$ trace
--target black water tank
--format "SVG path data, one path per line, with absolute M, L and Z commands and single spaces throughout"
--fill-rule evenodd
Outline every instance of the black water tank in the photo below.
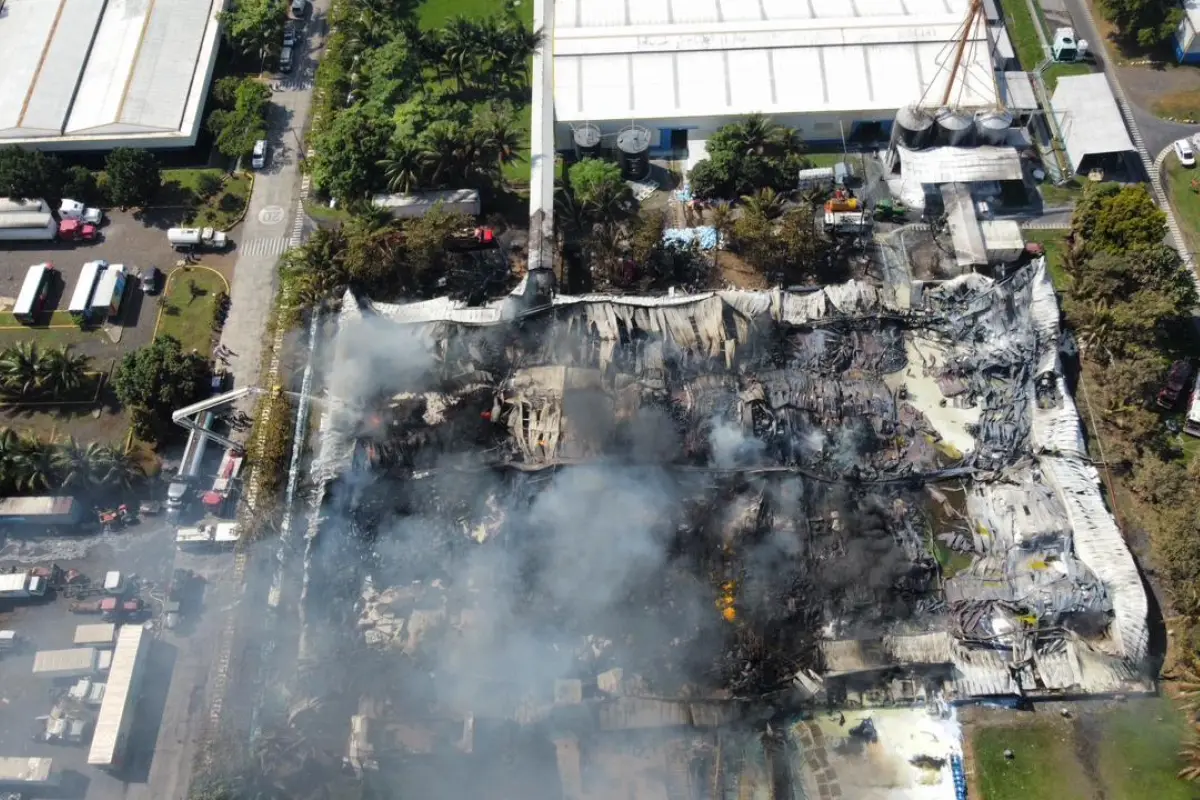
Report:
M 621 130 L 617 137 L 617 145 L 619 161 L 623 177 L 627 180 L 641 180 L 648 176 L 650 171 L 649 155 L 650 141 L 650 132 L 644 128 L 636 126 L 632 126 Z

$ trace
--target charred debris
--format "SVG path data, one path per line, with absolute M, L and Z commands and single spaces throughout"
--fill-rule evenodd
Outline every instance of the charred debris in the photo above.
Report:
M 1058 363 L 1058 308 L 1043 267 L 1034 263 L 999 281 L 977 275 L 892 289 L 853 282 L 810 292 L 728 292 L 648 298 L 560 297 L 533 311 L 515 295 L 490 306 L 470 307 L 448 299 L 390 306 L 347 295 L 335 337 L 319 441 L 308 559 L 306 661 L 332 659 L 352 647 L 370 667 L 356 683 L 348 761 L 358 770 L 377 765 L 381 754 L 471 753 L 484 735 L 502 749 L 526 738 L 567 796 L 581 796 L 594 737 L 624 732 L 619 748 L 681 747 L 691 753 L 678 769 L 715 781 L 741 730 L 760 747 L 786 755 L 796 744 L 780 733 L 803 709 L 934 703 L 981 696 L 1123 691 L 1143 684 L 1146 605 L 1133 562 L 1101 500 Z M 672 745 L 638 738 L 663 727 L 690 731 Z M 768 774 L 777 790 L 790 779 Z

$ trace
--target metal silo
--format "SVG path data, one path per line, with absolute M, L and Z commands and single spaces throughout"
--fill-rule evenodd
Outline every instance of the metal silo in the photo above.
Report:
M 580 160 L 587 158 L 600 158 L 601 130 L 595 125 L 588 122 L 573 128 L 573 136 L 576 158 Z
M 951 109 L 944 109 L 937 114 L 938 139 L 940 144 L 949 146 L 966 147 L 974 144 L 975 132 L 975 122 L 972 116 L 964 112 Z
M 924 110 L 912 106 L 899 109 L 897 113 L 895 123 L 896 133 L 899 144 L 910 150 L 918 150 L 928 147 L 933 143 L 934 135 L 934 119 Z
M 1014 119 L 1013 115 L 1006 108 L 982 112 L 976 119 L 976 131 L 981 144 L 998 146 L 1006 144 L 1008 137 L 1008 131 L 1012 126 Z

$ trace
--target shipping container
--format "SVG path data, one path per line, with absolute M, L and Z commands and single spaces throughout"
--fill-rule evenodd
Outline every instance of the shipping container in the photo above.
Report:
M 56 678 L 74 678 L 83 677 L 94 673 L 100 669 L 100 651 L 93 647 L 38 651 L 34 658 L 33 673 L 40 676 Z
M 108 267 L 98 281 L 94 294 L 89 307 L 89 312 L 92 318 L 100 320 L 116 315 L 119 310 L 124 293 L 126 276 L 125 267 L 121 264 L 113 264 Z
M 152 639 L 141 625 L 126 625 L 121 628 L 115 649 L 112 654 L 112 662 L 88 757 L 87 764 L 105 769 L 119 769 L 124 760 L 125 749 L 137 702 L 139 685 L 145 668 L 146 656 Z
M 91 646 L 99 648 L 108 648 L 114 645 L 117 634 L 117 625 L 109 623 L 79 624 L 76 629 L 73 644 L 77 646 Z
M 68 310 L 74 317 L 86 317 L 90 311 L 92 297 L 95 291 L 97 283 L 102 273 L 108 266 L 107 262 L 102 260 L 95 260 L 84 263 L 79 278 L 73 291 Z

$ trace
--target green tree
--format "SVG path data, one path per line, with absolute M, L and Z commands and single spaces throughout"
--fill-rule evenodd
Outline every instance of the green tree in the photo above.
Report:
M 24 397 L 38 387 L 42 354 L 36 342 L 26 340 L 0 351 L 0 384 L 6 393 L 18 397 Z
M 18 491 L 33 493 L 50 489 L 56 485 L 57 473 L 54 464 L 54 447 L 32 436 L 22 436 L 17 445 L 16 465 L 17 475 L 15 485 Z
M 84 203 L 95 204 L 102 203 L 101 192 L 95 174 L 90 170 L 80 165 L 75 165 L 67 168 L 61 191 L 63 197 L 74 199 Z
M 412 138 L 393 142 L 387 157 L 379 161 L 378 165 L 383 171 L 389 191 L 407 194 L 413 192 L 419 187 L 428 164 L 427 153 Z
M 15 491 L 15 485 L 19 476 L 20 438 L 16 431 L 9 428 L 1 428 L 0 433 L 0 491 L 10 494 Z
M 367 50 L 363 54 L 357 68 L 362 95 L 367 102 L 375 102 L 388 108 L 412 96 L 414 88 L 421 85 L 421 64 L 407 40 L 400 38 L 391 40 L 379 47 Z
M 1099 4 L 1103 13 L 1119 30 L 1121 38 L 1135 43 L 1142 48 L 1154 48 L 1162 45 L 1171 39 L 1183 16 L 1183 11 L 1179 3 L 1172 0 L 1100 0 Z
M 27 150 L 13 146 L 0 147 L 0 196 L 16 199 L 48 199 L 60 198 L 64 179 L 63 168 L 57 157 L 34 150 Z
M 764 187 L 783 192 L 795 189 L 797 171 L 810 163 L 803 157 L 804 145 L 795 130 L 777 124 L 761 114 L 754 114 L 741 121 L 723 126 L 710 137 L 707 147 L 709 158 L 697 164 L 690 174 L 692 192 L 702 198 L 732 198 L 753 194 Z
M 210 114 L 207 125 L 216 138 L 217 149 L 229 158 L 238 158 L 248 156 L 257 140 L 265 139 L 267 134 L 266 117 L 270 95 L 269 89 L 257 80 L 246 78 L 239 83 L 234 93 L 234 103 L 231 109 L 217 109 Z
M 207 388 L 210 369 L 208 362 L 197 353 L 184 353 L 178 340 L 170 336 L 157 336 L 150 345 L 125 354 L 113 377 L 113 388 L 119 400 L 127 406 L 147 411 L 161 419 L 169 419 L 171 412 L 198 399 Z
M 287 4 L 278 0 L 238 0 L 229 10 L 221 12 L 220 18 L 225 36 L 234 49 L 244 55 L 257 55 L 264 56 L 280 46 L 284 26 L 287 16 Z
M 436 207 L 424 216 L 404 221 L 403 225 L 404 243 L 404 254 L 410 274 L 409 279 L 417 285 L 426 286 L 443 273 L 448 264 L 450 256 L 446 251 L 446 238 L 455 232 L 473 226 L 473 221 L 465 215 L 446 212 L 441 207 Z
M 142 465 L 131 452 L 125 451 L 118 452 L 107 448 L 104 459 L 99 464 L 102 470 L 100 477 L 101 484 L 110 488 L 128 490 L 141 482 L 145 477 L 145 471 Z
M 82 446 L 71 436 L 67 441 L 59 444 L 54 448 L 51 456 L 58 484 L 62 488 L 77 491 L 86 491 L 101 485 L 102 477 L 106 472 L 110 454 L 107 448 L 94 442 Z
M 151 201 L 163 184 L 157 158 L 147 150 L 134 148 L 116 148 L 106 157 L 105 168 L 109 195 L 111 202 L 123 209 L 134 207 L 144 207 Z
M 446 75 L 452 79 L 460 90 L 474 77 L 481 45 L 481 31 L 474 21 L 463 16 L 458 16 L 450 21 L 440 32 L 441 65 Z
M 1087 190 L 1077 204 L 1072 220 L 1072 232 L 1082 240 L 1084 248 L 1091 253 L 1106 252 L 1122 255 L 1134 251 L 1160 246 L 1166 236 L 1166 215 L 1156 205 L 1143 185 L 1120 186 L 1115 184 L 1104 184 Z
M 630 190 L 623 178 L 619 166 L 613 162 L 596 159 L 584 159 L 568 167 L 568 176 L 573 193 L 585 211 L 595 218 L 605 222 L 618 219 L 633 202 Z
M 786 199 L 783 195 L 771 188 L 765 187 L 752 194 L 742 196 L 741 200 L 747 213 L 758 214 L 770 220 L 776 219 L 782 215 Z
M 60 397 L 68 395 L 80 389 L 86 380 L 91 362 L 90 356 L 72 354 L 70 345 L 53 347 L 43 351 L 37 359 L 36 370 L 38 388 L 52 396 Z
M 376 164 L 385 157 L 393 126 L 382 106 L 374 103 L 359 103 L 341 112 L 327 130 L 316 137 L 315 147 L 316 153 L 310 163 L 314 182 L 321 188 L 342 201 L 351 201 L 364 197 L 385 183 Z

